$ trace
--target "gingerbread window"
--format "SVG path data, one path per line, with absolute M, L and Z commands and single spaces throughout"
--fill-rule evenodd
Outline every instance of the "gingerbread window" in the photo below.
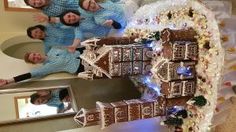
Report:
M 172 86 L 171 89 L 172 89 L 170 94 L 172 94 L 172 96 L 176 97 L 181 96 L 182 92 L 182 83 L 180 82 L 173 82 L 171 86 Z
M 173 59 L 184 59 L 185 55 L 185 46 L 187 45 L 183 44 L 174 44 L 173 51 Z

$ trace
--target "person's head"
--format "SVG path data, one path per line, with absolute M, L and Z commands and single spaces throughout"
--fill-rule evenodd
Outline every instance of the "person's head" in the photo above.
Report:
M 37 64 L 44 62 L 45 58 L 45 56 L 40 54 L 41 53 L 33 52 L 29 52 L 24 55 L 24 59 L 26 63 Z
M 46 104 L 47 103 L 49 99 L 45 97 L 43 97 L 39 95 L 36 93 L 35 93 L 31 95 L 30 98 L 30 102 L 33 104 L 37 105 Z
M 59 97 L 60 101 L 65 102 L 71 102 L 71 97 L 70 97 L 67 89 L 65 88 L 66 89 L 62 89 L 59 93 Z
M 99 10 L 101 8 L 99 4 L 97 3 L 105 1 L 103 0 L 80 0 L 79 5 L 80 7 L 86 11 L 95 12 Z
M 33 7 L 31 8 L 41 9 L 46 6 L 48 5 L 50 0 L 25 0 L 23 1 L 27 4 L 26 5 Z
M 35 39 L 37 39 L 44 40 L 44 39 L 46 35 L 44 31 L 45 31 L 45 26 L 41 25 L 38 25 L 30 27 L 27 29 L 27 34 L 30 38 Z
M 81 18 L 80 13 L 80 12 L 73 10 L 68 10 L 64 12 L 60 15 L 60 19 L 61 23 L 65 24 L 63 25 L 72 26 L 79 26 Z
M 51 94 L 51 91 L 49 90 L 41 90 L 37 91 L 37 94 L 40 96 L 47 96 Z

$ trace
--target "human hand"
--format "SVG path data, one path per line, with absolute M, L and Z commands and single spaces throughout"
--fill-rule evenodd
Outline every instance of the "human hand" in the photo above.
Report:
M 72 104 L 70 102 L 67 107 L 67 111 L 68 110 L 72 108 Z
M 8 81 L 4 79 L 0 79 L 0 87 L 8 84 Z
M 72 53 L 74 53 L 76 49 L 76 47 L 74 46 L 69 46 L 67 47 L 69 52 Z
M 41 23 L 48 22 L 49 20 L 48 16 L 45 15 L 40 13 L 36 13 L 38 14 L 34 14 L 33 17 L 34 21 Z
M 106 26 L 112 27 L 113 21 L 114 20 L 107 20 L 102 24 Z

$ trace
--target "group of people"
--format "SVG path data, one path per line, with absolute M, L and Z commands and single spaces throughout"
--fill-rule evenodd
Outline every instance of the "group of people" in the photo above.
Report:
M 68 89 L 64 88 L 65 89 L 46 90 L 40 90 L 35 93 L 33 93 L 30 97 L 30 102 L 35 105 L 40 105 L 45 104 L 52 107 L 56 107 L 57 109 L 57 113 L 63 113 L 68 110 L 71 109 L 71 98 L 68 92 Z M 67 102 L 69 104 L 66 108 L 63 102 Z
M 85 70 L 80 60 L 80 54 L 82 54 L 84 48 L 80 46 L 81 41 L 94 37 L 105 37 L 109 35 L 109 32 L 115 32 L 111 30 L 123 30 L 126 25 L 128 20 L 132 15 L 138 8 L 138 2 L 141 0 L 24 0 L 26 4 L 36 9 L 41 10 L 43 14 L 39 14 L 34 17 L 36 21 L 41 22 L 41 23 L 45 21 L 46 25 L 41 25 L 41 24 L 30 27 L 27 30 L 27 34 L 30 38 L 42 40 L 44 45 L 44 54 L 37 53 L 33 52 L 26 53 L 24 58 L 26 63 L 39 64 L 43 65 L 32 70 L 28 73 L 16 76 L 10 79 L 0 79 L 0 86 L 18 82 L 32 78 L 38 78 L 52 73 L 63 72 L 67 72 L 72 74 L 76 74 Z

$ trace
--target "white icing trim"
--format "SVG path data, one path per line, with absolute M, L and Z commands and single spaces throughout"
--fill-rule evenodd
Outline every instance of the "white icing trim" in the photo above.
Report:
M 82 107 L 78 113 L 77 111 L 77 113 L 74 117 L 74 121 L 80 125 L 84 126 L 82 127 L 86 126 L 87 123 L 85 115 L 86 115 L 84 107 L 83 109 Z M 79 121 L 81 120 L 76 119 L 80 117 L 84 117 L 84 122 Z M 79 113 L 82 111 L 82 114 Z
M 95 64 L 96 61 L 92 61 L 88 58 L 82 54 L 80 57 L 80 58 L 92 66 L 92 67 L 106 75 L 107 77 L 111 79 L 112 78 L 109 74 L 108 72 L 107 74 L 107 72 L 96 65 Z M 97 73 L 97 72 L 96 71 L 96 73 Z

